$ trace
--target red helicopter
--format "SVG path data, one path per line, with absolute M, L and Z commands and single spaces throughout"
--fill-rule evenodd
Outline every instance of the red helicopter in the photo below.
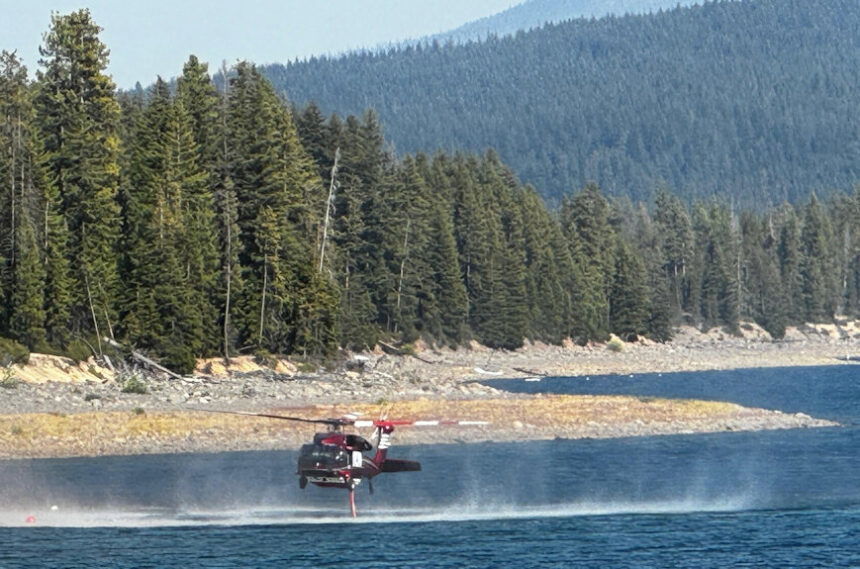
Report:
M 388 458 L 387 453 L 391 443 L 392 434 L 396 426 L 487 425 L 486 421 L 422 420 L 393 420 L 381 418 L 377 420 L 358 420 L 355 415 L 347 415 L 341 418 L 313 419 L 262 413 L 222 411 L 214 411 L 251 416 L 326 425 L 330 427 L 331 431 L 315 433 L 313 442 L 300 447 L 297 469 L 300 488 L 304 489 L 309 482 L 321 487 L 348 489 L 351 516 L 356 518 L 355 489 L 366 478 L 371 493 L 373 493 L 372 478 L 381 473 L 421 471 L 421 464 L 416 461 Z M 368 440 L 357 434 L 342 432 L 345 426 L 358 427 L 374 427 L 372 438 L 376 439 L 376 450 L 373 456 L 364 456 L 365 452 L 372 451 L 374 447 Z

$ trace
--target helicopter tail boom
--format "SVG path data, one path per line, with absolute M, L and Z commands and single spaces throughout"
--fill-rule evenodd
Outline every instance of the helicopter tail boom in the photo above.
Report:
M 386 473 L 400 472 L 421 471 L 421 466 L 420 462 L 407 460 L 395 459 L 387 459 L 382 463 L 381 472 Z

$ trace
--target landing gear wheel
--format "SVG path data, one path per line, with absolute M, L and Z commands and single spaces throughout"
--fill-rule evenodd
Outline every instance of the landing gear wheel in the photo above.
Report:
M 307 477 L 305 476 L 301 476 L 299 480 L 299 485 L 300 489 L 305 489 L 307 485 L 308 481 Z

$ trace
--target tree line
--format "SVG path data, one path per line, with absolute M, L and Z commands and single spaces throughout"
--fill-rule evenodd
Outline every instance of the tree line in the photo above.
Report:
M 359 113 L 368 105 L 377 111 L 393 144 L 402 152 L 494 148 L 524 182 L 533 184 L 555 206 L 570 190 L 595 180 L 607 194 L 652 202 L 656 188 L 670 186 L 685 202 L 729 195 L 739 204 L 760 209 L 803 201 L 810 191 L 851 190 L 860 177 L 858 166 L 860 131 L 853 117 L 858 107 L 858 76 L 860 4 L 853 0 L 723 0 L 651 14 L 564 22 L 512 35 L 458 45 L 437 43 L 263 66 L 263 73 L 295 103 L 316 102 L 326 112 Z
M 408 43 L 415 44 L 436 41 L 443 43 L 450 41 L 459 42 L 482 39 L 490 35 L 503 36 L 540 27 L 549 22 L 561 22 L 578 18 L 600 18 L 609 15 L 642 14 L 691 5 L 696 0 L 613 0 L 609 3 L 605 0 L 527 0 L 498 13 L 465 24 L 453 30 Z
M 104 337 L 149 353 L 177 371 L 188 372 L 198 357 L 247 353 L 324 357 L 340 348 L 365 349 L 385 340 L 459 346 L 475 340 L 493 348 L 516 349 L 525 342 L 604 341 L 613 333 L 628 340 L 644 335 L 664 342 L 679 322 L 737 330 L 744 318 L 759 322 L 778 338 L 789 324 L 860 315 L 860 196 L 857 192 L 761 212 L 737 211 L 719 200 L 687 204 L 668 191 L 660 191 L 652 205 L 606 197 L 594 183 L 564 197 L 559 207 L 549 210 L 533 186 L 522 184 L 495 152 L 394 155 L 373 110 L 358 116 L 325 116 L 315 104 L 296 109 L 283 100 L 255 66 L 242 62 L 211 77 L 207 65 L 190 56 L 173 88 L 159 79 L 151 89 L 119 94 L 105 71 L 108 53 L 87 10 L 55 16 L 43 43 L 40 69 L 33 80 L 13 52 L 0 57 L 0 336 L 47 353 L 102 353 Z

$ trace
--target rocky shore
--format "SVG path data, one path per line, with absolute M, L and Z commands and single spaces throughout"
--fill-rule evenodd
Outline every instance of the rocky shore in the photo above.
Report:
M 746 408 L 731 403 L 618 396 L 570 396 L 557 395 L 509 399 L 398 401 L 391 412 L 399 418 L 431 418 L 462 417 L 477 421 L 488 421 L 487 425 L 424 428 L 404 427 L 397 429 L 396 437 L 399 444 L 436 444 L 493 441 L 604 438 L 838 426 L 832 422 L 816 419 L 803 414 L 787 414 L 776 411 Z M 317 426 L 263 418 L 197 411 L 148 412 L 133 410 L 69 414 L 21 414 L 0 416 L 0 456 L 7 458 L 119 455 L 155 453 L 295 449 L 312 438 Z M 286 413 L 311 418 L 339 417 L 348 412 L 357 412 L 372 418 L 379 412 L 379 405 L 326 405 L 266 409 L 271 413 Z
M 537 375 L 589 375 L 817 365 L 857 365 L 851 358 L 860 354 L 860 329 L 853 323 L 790 330 L 785 340 L 776 343 L 754 325 L 745 325 L 740 338 L 717 331 L 705 334 L 689 329 L 680 329 L 673 342 L 666 344 L 643 342 L 619 345 L 563 346 L 530 345 L 513 352 L 493 351 L 480 346 L 456 350 L 418 347 L 414 353 L 398 355 L 380 350 L 363 354 L 350 354 L 328 369 L 314 369 L 283 360 L 261 364 L 248 357 L 234 358 L 227 369 L 221 360 L 201 361 L 196 374 L 179 379 L 136 371 L 121 373 L 89 363 L 78 364 L 52 356 L 32 355 L 30 365 L 5 369 L 0 400 L 0 457 L 62 456 L 164 452 L 186 452 L 295 447 L 313 432 L 283 422 L 198 412 L 194 410 L 270 411 L 277 409 L 314 416 L 332 416 L 361 409 L 375 417 L 382 402 L 395 403 L 398 417 L 410 413 L 416 417 L 481 419 L 492 421 L 492 426 L 452 432 L 443 429 L 430 433 L 428 441 L 491 440 L 637 436 L 642 435 L 828 426 L 833 424 L 806 416 L 743 408 L 720 403 L 604 398 L 531 397 L 503 392 L 483 384 L 480 380 Z M 409 430 L 398 435 L 402 443 L 416 442 Z

